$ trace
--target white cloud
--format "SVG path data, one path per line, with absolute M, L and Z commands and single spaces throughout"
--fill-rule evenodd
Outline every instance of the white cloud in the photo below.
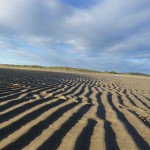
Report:
M 37 56 L 42 59 L 41 63 L 49 65 L 53 64 L 59 65 L 63 64 L 65 65 L 87 67 L 93 66 L 96 58 L 97 63 L 103 63 L 103 66 L 107 69 L 116 69 L 118 61 L 113 59 L 115 55 L 119 60 L 120 64 L 123 63 L 128 62 L 129 70 L 133 63 L 124 58 L 128 57 L 133 59 L 138 56 L 138 60 L 145 58 L 146 56 L 146 62 L 149 57 L 150 39 L 150 20 L 149 22 L 150 14 L 150 1 L 148 0 L 139 1 L 135 0 L 130 1 L 130 0 L 123 1 L 117 0 L 103 0 L 91 5 L 84 9 L 67 5 L 61 0 L 20 0 L 0 0 L 0 39 L 4 39 L 0 43 L 0 51 L 6 51 L 10 49 L 14 50 L 14 54 L 20 55 L 22 48 L 24 52 L 31 53 L 31 57 Z M 34 50 L 34 52 L 18 45 L 11 39 L 16 39 L 34 47 L 41 48 L 42 54 Z M 64 51 L 62 56 L 61 46 Z M 112 66 L 107 66 L 110 62 Z M 142 52 L 144 55 L 140 56 Z M 98 64 L 96 68 L 99 68 Z M 105 63 L 102 61 L 105 60 Z

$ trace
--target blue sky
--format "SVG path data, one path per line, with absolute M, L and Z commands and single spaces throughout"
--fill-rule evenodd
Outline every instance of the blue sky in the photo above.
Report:
M 83 68 L 94 69 L 102 71 L 111 71 L 111 70 L 119 72 L 141 72 L 150 74 L 150 5 L 150 0 L 128 0 L 124 1 L 118 0 L 20 0 L 0 0 L 0 64 L 24 64 L 33 65 L 56 66 L 65 66 Z

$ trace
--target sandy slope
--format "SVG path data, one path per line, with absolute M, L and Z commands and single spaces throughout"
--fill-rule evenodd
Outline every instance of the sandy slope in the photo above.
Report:
M 36 71 L 8 69 L 1 68 L 0 71 L 0 149 L 4 149 L 17 150 L 17 149 L 32 150 L 36 149 L 41 150 L 53 150 L 57 149 L 62 150 L 116 150 L 120 149 L 123 150 L 150 150 L 150 100 L 150 78 L 130 77 L 130 76 L 87 74 L 82 74 Z

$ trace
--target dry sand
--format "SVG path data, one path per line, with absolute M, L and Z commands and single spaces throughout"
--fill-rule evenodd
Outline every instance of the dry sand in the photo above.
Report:
M 54 72 L 23 70 L 1 68 L 0 71 L 0 149 L 17 150 L 36 150 L 34 149 L 43 150 L 106 150 L 139 150 L 150 150 L 150 77 L 123 76 L 119 75 L 90 74 Z

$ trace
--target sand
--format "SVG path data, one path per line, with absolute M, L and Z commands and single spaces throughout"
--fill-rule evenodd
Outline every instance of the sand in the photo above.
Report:
M 130 76 L 102 74 L 84 73 L 76 73 L 54 72 L 31 70 L 22 70 L 1 68 L 0 71 L 0 149 L 17 150 L 36 150 L 34 149 L 43 150 L 106 150 L 139 150 L 150 150 L 150 77 Z

